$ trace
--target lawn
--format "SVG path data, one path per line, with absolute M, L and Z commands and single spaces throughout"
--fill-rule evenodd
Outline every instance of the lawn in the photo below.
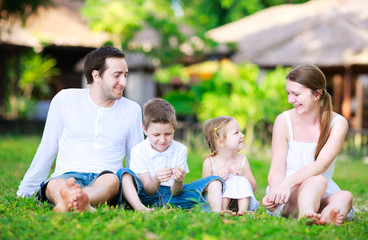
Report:
M 304 222 L 281 218 L 270 217 L 266 215 L 264 207 L 260 207 L 255 214 L 241 217 L 221 217 L 217 214 L 202 212 L 196 208 L 190 211 L 172 209 L 168 206 L 148 214 L 144 214 L 106 206 L 99 207 L 95 213 L 55 213 L 47 205 L 36 202 L 32 199 L 16 199 L 16 192 L 19 184 L 30 164 L 40 140 L 40 136 L 0 136 L 0 217 L 0 239 L 208 239 L 349 239 L 368 239 L 368 193 L 366 185 L 368 181 L 368 166 L 357 160 L 351 161 L 348 157 L 340 158 L 336 164 L 334 179 L 342 189 L 350 190 L 354 196 L 354 207 L 356 211 L 356 217 L 350 222 L 345 223 L 343 227 L 308 225 Z M 271 159 L 260 159 L 256 157 L 248 156 L 252 170 L 257 181 L 258 188 L 255 194 L 260 202 L 267 184 L 267 175 Z M 206 154 L 205 150 L 189 151 L 188 158 L 189 166 L 191 171 L 187 176 L 186 181 L 191 182 L 201 177 L 201 168 L 203 158 Z

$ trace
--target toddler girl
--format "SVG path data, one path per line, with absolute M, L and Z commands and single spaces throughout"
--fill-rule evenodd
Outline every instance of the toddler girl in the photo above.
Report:
M 222 178 L 226 184 L 226 189 L 223 194 L 222 209 L 226 211 L 233 206 L 233 200 L 237 200 L 237 214 L 240 216 L 245 214 L 247 210 L 253 211 L 258 208 L 259 205 L 255 197 L 253 192 L 257 187 L 255 179 L 251 171 L 247 158 L 238 152 L 244 148 L 244 136 L 241 132 L 239 124 L 234 118 L 227 116 L 222 116 L 206 121 L 204 129 L 206 140 L 211 151 L 211 155 L 205 158 L 203 166 L 202 177 L 206 177 L 212 175 L 216 175 Z M 236 202 L 234 204 L 236 207 Z

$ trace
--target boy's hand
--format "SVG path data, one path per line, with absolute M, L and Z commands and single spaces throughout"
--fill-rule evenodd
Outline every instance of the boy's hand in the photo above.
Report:
M 179 167 L 177 167 L 173 169 L 173 173 L 174 181 L 177 182 L 182 182 L 184 179 L 186 175 L 186 171 L 183 169 Z
M 159 170 L 158 170 L 154 178 L 160 183 L 162 182 L 166 182 L 170 180 L 172 173 L 172 172 L 171 168 L 163 168 Z

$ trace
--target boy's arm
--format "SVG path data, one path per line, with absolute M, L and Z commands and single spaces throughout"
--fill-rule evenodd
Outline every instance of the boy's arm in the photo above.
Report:
M 171 174 L 172 174 L 171 168 L 162 168 L 157 172 L 153 178 L 151 178 L 149 172 L 138 174 L 138 176 L 142 183 L 144 190 L 146 194 L 151 196 L 157 193 L 158 190 L 161 182 L 165 182 L 169 180 L 171 178 Z
M 184 185 L 184 179 L 186 175 L 186 171 L 180 167 L 176 167 L 173 171 L 174 182 L 171 188 L 171 193 L 175 196 L 179 195 L 183 191 Z

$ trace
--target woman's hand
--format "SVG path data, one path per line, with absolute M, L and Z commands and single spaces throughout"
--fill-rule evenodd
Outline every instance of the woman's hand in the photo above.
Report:
M 285 178 L 277 188 L 273 191 L 272 191 L 268 194 L 269 198 L 268 199 L 269 201 L 274 203 L 275 204 L 280 204 L 287 203 L 289 199 L 291 194 L 292 186 L 288 179 L 289 178 Z
M 263 198 L 262 203 L 267 210 L 271 212 L 273 212 L 277 209 L 278 205 L 271 201 L 269 201 L 269 194 L 268 194 Z

